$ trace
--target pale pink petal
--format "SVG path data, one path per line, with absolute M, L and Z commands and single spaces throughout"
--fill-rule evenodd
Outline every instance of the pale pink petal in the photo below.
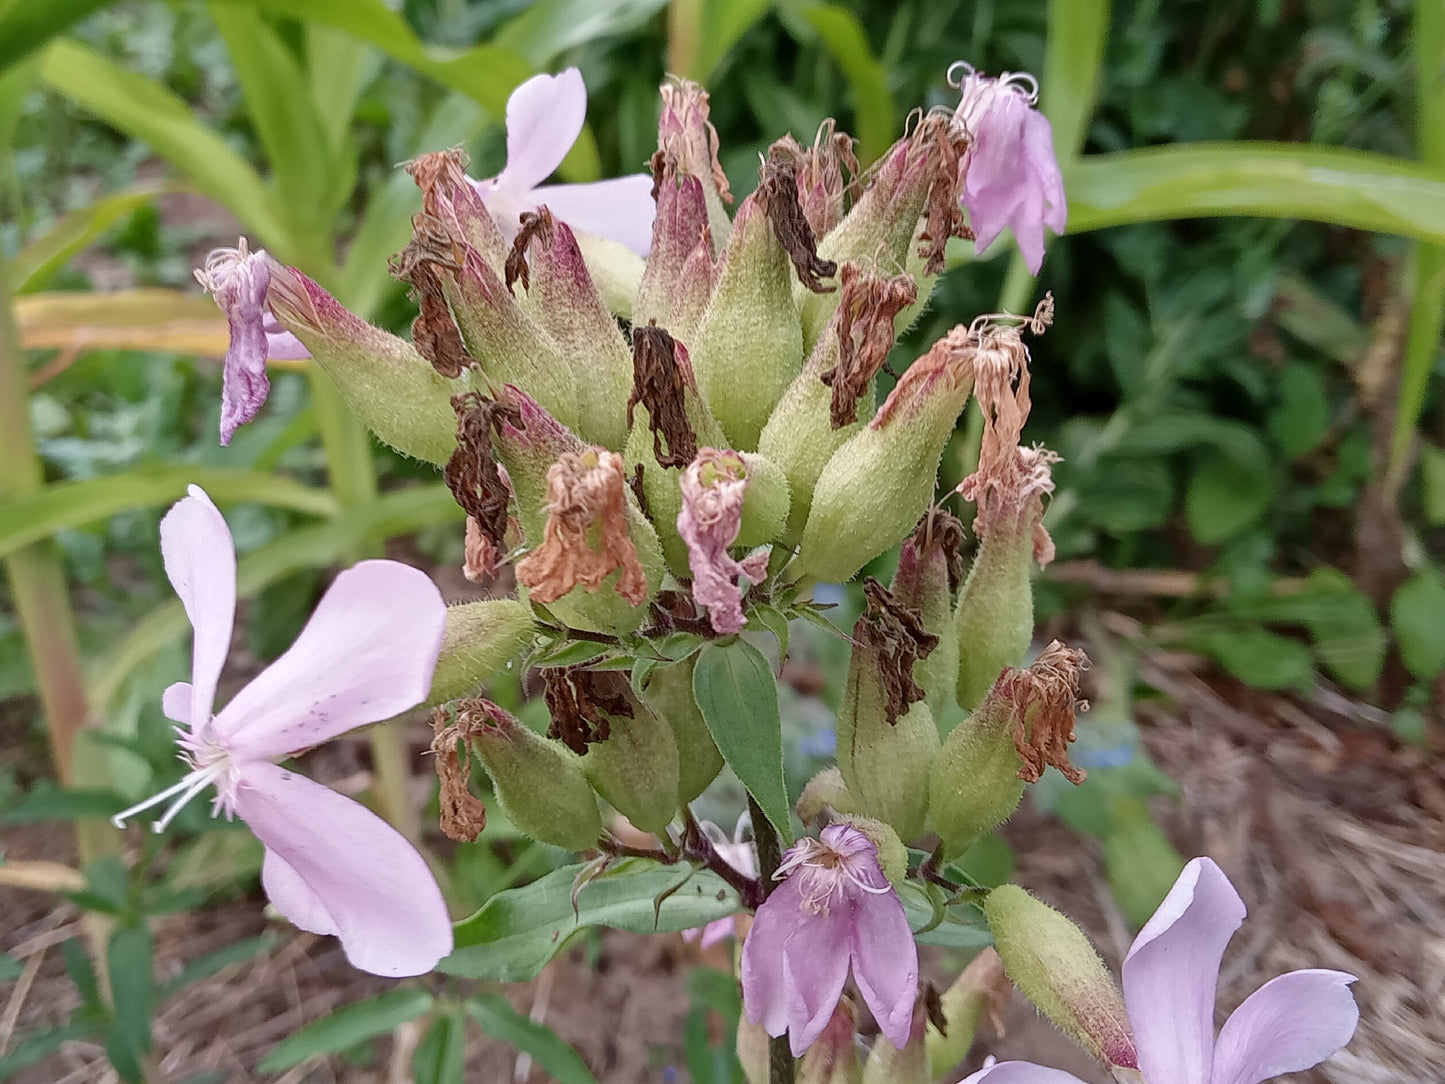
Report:
M 735 919 L 731 916 L 711 921 L 701 928 L 700 939 L 700 947 L 705 950 L 733 936 L 735 932 Z
M 272 359 L 289 360 L 307 359 L 311 357 L 309 350 L 288 330 L 281 325 L 269 308 L 263 317 L 263 326 L 267 339 L 267 357 Z
M 1246 915 L 1244 904 L 1223 872 L 1207 857 L 1190 861 L 1161 905 L 1137 936 L 1122 966 L 1122 983 L 1128 1015 L 1134 1032 L 1141 1068 L 1147 1080 L 1181 1084 L 1208 1084 L 1211 1072 L 1217 978 L 1224 949 Z
M 507 164 L 497 179 L 500 187 L 519 193 L 535 188 L 556 170 L 580 134 L 585 120 L 587 101 L 586 88 L 579 69 L 569 68 L 555 76 L 543 74 L 527 79 L 512 92 L 507 105 Z
M 365 561 L 337 576 L 292 647 L 240 692 L 213 721 L 216 741 L 243 759 L 280 757 L 308 748 L 359 726 L 387 719 L 425 700 L 444 633 L 446 607 L 437 588 L 423 572 L 395 561 Z
M 162 519 L 159 529 L 163 559 L 168 578 L 181 601 L 193 629 L 193 649 L 191 697 L 186 720 L 194 727 L 202 726 L 210 719 L 219 675 L 230 646 L 235 614 L 236 560 L 231 534 L 221 513 L 203 490 L 193 485 L 188 487 L 188 496 L 175 504 Z M 168 710 L 168 717 L 181 721 Z
M 188 728 L 190 727 L 192 704 L 192 685 L 188 682 L 176 682 L 167 687 L 162 696 L 162 712 L 170 720 Z
M 651 194 L 653 180 L 649 174 L 633 174 L 617 178 L 588 183 L 548 185 L 533 189 L 528 199 L 536 205 L 546 205 L 556 219 L 565 222 L 574 230 L 615 241 L 645 257 L 650 249 L 655 211 L 655 204 Z
M 1078 1078 L 1066 1072 L 1021 1061 L 1010 1061 L 992 1064 L 965 1078 L 960 1084 L 1013 1084 L 1084 1084 Z
M 235 792 L 235 811 L 259 838 L 268 852 L 263 870 L 264 886 L 271 901 L 289 920 L 312 932 L 336 933 L 349 962 L 361 970 L 391 978 L 427 973 L 453 948 L 452 930 L 443 897 L 425 860 L 394 828 L 363 806 L 299 774 L 262 760 L 242 766 Z
M 836 901 L 830 909 L 822 913 L 805 915 L 808 921 L 798 925 L 784 944 L 782 966 L 784 991 L 788 1009 L 788 1031 L 793 1057 L 801 1057 L 826 1027 L 841 996 L 847 977 L 850 951 L 851 917 L 845 901 Z
M 1257 1084 L 1283 1074 L 1304 1071 L 1327 1059 L 1352 1039 L 1360 1013 L 1349 987 L 1357 979 L 1349 974 L 1332 970 L 1312 969 L 1291 972 L 1271 980 L 1244 1001 L 1224 1023 L 1215 1050 L 1212 1084 Z
M 855 886 L 849 886 L 850 901 L 854 911 L 852 923 L 852 949 L 854 978 L 865 1002 L 873 1013 L 883 1034 L 900 1050 L 908 1041 L 918 982 L 917 950 L 903 907 L 895 892 L 869 893 Z
M 220 421 L 220 444 L 227 445 L 238 427 L 252 420 L 266 400 L 270 387 L 266 366 L 269 345 L 265 327 L 265 317 L 268 312 L 266 299 L 270 278 L 269 264 L 263 251 L 240 258 L 210 286 L 213 297 L 228 321 L 229 342 L 223 365 L 223 382 Z
M 788 997 L 785 989 L 783 969 L 784 947 L 791 936 L 815 916 L 803 909 L 799 885 L 792 879 L 779 884 L 758 911 L 744 943 L 741 961 L 741 979 L 744 1009 L 750 1022 L 761 1025 L 771 1035 L 781 1035 L 788 1026 Z

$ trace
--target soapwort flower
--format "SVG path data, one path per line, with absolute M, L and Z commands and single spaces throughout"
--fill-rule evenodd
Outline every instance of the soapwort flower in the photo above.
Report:
M 1067 207 L 1049 120 L 1035 109 L 1038 88 L 1032 76 L 1022 73 L 1005 73 L 995 79 L 983 75 L 962 61 L 949 68 L 948 82 L 959 90 L 962 98 L 953 115 L 968 137 L 968 149 L 960 165 L 963 181 L 961 197 L 976 237 L 976 252 L 983 253 L 1005 227 L 1010 227 L 1030 272 L 1037 274 L 1044 256 L 1044 226 L 1061 235 L 1066 225 Z
M 721 827 L 711 821 L 701 821 L 698 826 L 720 858 L 735 870 L 750 879 L 757 876 L 756 844 L 748 836 L 752 830 L 751 816 L 745 812 L 738 820 L 733 834 L 730 838 Z M 743 937 L 746 928 L 740 925 L 741 915 L 729 915 L 712 921 L 703 926 L 681 931 L 685 940 L 698 942 L 704 950 L 731 936 Z
M 250 421 L 264 404 L 270 388 L 266 370 L 267 358 L 300 359 L 311 356 L 304 345 L 277 321 L 269 306 L 267 295 L 271 279 L 271 259 L 264 250 L 250 251 L 245 237 L 241 237 L 236 248 L 218 248 L 208 253 L 204 267 L 194 270 L 195 278 L 214 298 L 229 324 L 230 338 L 223 366 L 223 385 L 220 424 L 220 444 L 227 445 L 238 426 Z
M 541 184 L 557 169 L 581 132 L 586 115 L 587 91 L 579 69 L 571 67 L 556 75 L 539 74 L 518 85 L 509 98 L 506 111 L 507 139 L 507 163 L 497 177 L 470 181 L 506 238 L 511 241 L 518 232 L 521 215 L 546 204 L 555 219 L 568 223 L 573 229 L 618 242 L 644 256 L 650 245 L 654 212 L 651 175 L 641 174 L 582 184 Z
M 163 710 L 176 724 L 181 758 L 192 769 L 179 783 L 114 816 L 117 826 L 141 811 L 171 800 L 154 829 L 164 830 L 181 808 L 211 785 L 216 788 L 212 812 L 241 817 L 265 846 L 261 884 L 278 911 L 303 930 L 338 936 L 349 961 L 361 970 L 394 978 L 425 973 L 452 950 L 452 933 L 445 903 L 425 860 L 402 835 L 365 807 L 277 763 L 354 728 L 388 718 L 425 700 L 444 634 L 446 607 L 435 585 L 420 571 L 393 561 L 370 560 L 338 575 L 292 647 L 213 715 L 218 678 L 232 638 L 236 598 L 234 545 L 226 522 L 204 491 L 192 485 L 159 526 L 165 568 L 194 629 L 192 681 L 173 684 L 164 693 Z
M 1335 970 L 1311 969 L 1289 972 L 1265 983 L 1232 1013 L 1216 1036 L 1214 1025 L 1217 980 L 1225 946 L 1246 915 L 1244 904 L 1223 872 L 1207 857 L 1190 861 L 1153 917 L 1138 934 L 1122 966 L 1123 996 L 1137 1051 L 1138 1070 L 1121 1067 L 1114 1071 L 1119 1080 L 1149 1084 L 1258 1084 L 1281 1074 L 1303 1071 L 1330 1057 L 1350 1040 L 1358 1021 L 1358 1008 L 1348 988 L 1355 977 Z M 1012 1060 L 986 1068 L 965 1079 L 965 1084 L 1079 1084 L 1070 1073 Z
M 850 965 L 861 993 L 886 1037 L 900 1048 L 908 1042 L 917 987 L 917 952 L 901 901 L 881 870 L 877 846 L 860 830 L 844 823 L 825 827 L 819 840 L 803 839 L 789 849 L 775 876 L 786 878 L 759 908 L 744 946 L 741 964 L 744 1008 L 749 1020 L 776 1036 L 788 1031 L 793 1056 L 800 1056 L 821 1034 L 841 996 Z

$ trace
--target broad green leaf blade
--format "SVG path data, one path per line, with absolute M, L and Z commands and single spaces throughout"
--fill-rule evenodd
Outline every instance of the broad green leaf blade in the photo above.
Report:
M 741 907 L 736 893 L 711 871 L 694 871 L 680 888 L 676 887 L 688 870 L 640 859 L 627 859 L 585 885 L 578 894 L 575 913 L 572 896 L 574 882 L 585 866 L 565 866 L 526 886 L 496 893 L 475 914 L 455 925 L 456 950 L 440 963 L 437 970 L 462 977 L 511 982 L 533 979 L 577 930 L 591 926 L 606 926 L 640 933 L 673 932 L 693 928 L 736 912 Z M 656 897 L 675 888 L 660 904 Z
M 478 994 L 465 1003 L 466 1010 L 488 1035 L 506 1042 L 532 1057 L 533 1061 L 559 1084 L 597 1084 L 596 1079 L 576 1051 L 545 1024 L 535 1022 L 519 1012 L 501 995 Z
M 1217 545 L 1235 536 L 1261 518 L 1269 507 L 1275 492 L 1275 483 L 1270 462 L 1265 454 L 1249 459 L 1212 450 L 1204 458 L 1190 480 L 1186 496 L 1186 515 L 1191 532 L 1196 540 L 1205 545 Z
M 182 498 L 191 483 L 203 487 L 220 505 L 248 501 L 324 516 L 336 515 L 341 507 L 329 491 L 301 484 L 287 477 L 266 473 L 184 465 L 159 465 L 83 481 L 56 483 L 0 503 L 0 557 L 5 557 L 23 547 L 63 529 L 81 527 L 133 509 L 159 506 Z
M 627 34 L 636 30 L 666 5 L 667 0 L 537 0 L 503 26 L 492 39 L 494 45 L 520 55 L 537 68 L 545 70 L 559 54 L 600 38 Z
M 386 494 L 367 504 L 353 507 L 323 525 L 296 530 L 241 558 L 237 566 L 238 595 L 245 597 L 299 569 L 327 566 L 368 545 L 430 526 L 460 522 L 464 516 L 447 489 L 441 486 L 426 486 Z M 128 677 L 168 644 L 185 634 L 189 626 L 179 600 L 168 600 L 137 622 L 91 672 L 88 688 L 90 705 L 101 714 L 123 687 Z
M 1073 159 L 1082 147 L 1096 99 L 1099 69 L 1108 35 L 1109 0 L 1049 0 L 1048 30 L 1040 107 L 1052 123 L 1055 152 L 1061 162 Z
M 1165 219 L 1233 215 L 1307 219 L 1414 238 L 1433 243 L 1445 243 L 1445 171 L 1362 150 L 1263 142 L 1178 145 L 1087 156 L 1065 168 L 1065 185 L 1069 200 L 1069 233 L 1076 233 L 1130 223 Z
M 151 1023 L 155 997 L 152 976 L 152 940 L 149 930 L 143 925 L 123 926 L 111 936 L 107 949 L 107 958 L 114 1013 L 111 1035 L 107 1039 L 107 1049 L 119 1047 L 138 1061 L 151 1046 Z
M 872 163 L 891 145 L 895 137 L 894 108 L 885 70 L 872 51 L 861 23 L 853 12 L 840 5 L 828 4 L 803 9 L 802 15 L 818 33 L 828 51 L 843 71 L 850 85 L 855 115 L 859 162 Z
M 258 1068 L 261 1072 L 277 1072 L 290 1068 L 312 1056 L 341 1052 L 371 1037 L 386 1034 L 426 1013 L 433 1005 L 432 995 L 424 990 L 412 988 L 390 990 L 374 997 L 342 1007 L 287 1037 L 263 1058 Z
M 95 201 L 64 216 L 47 232 L 36 238 L 15 256 L 7 269 L 11 289 L 18 295 L 43 288 L 47 280 L 70 259 L 97 240 L 118 221 L 173 188 L 166 185 L 142 185 Z
M 0 7 L 0 70 L 4 70 L 90 14 L 105 6 L 110 0 L 13 0 Z
M 188 104 L 157 82 L 120 67 L 95 50 L 74 40 L 59 40 L 47 48 L 42 67 L 43 82 L 79 106 L 129 136 L 151 145 L 159 154 L 192 179 L 199 190 L 226 205 L 280 260 L 292 262 L 288 239 L 273 206 L 271 193 L 246 160 L 232 150 L 224 138 L 200 122 Z
M 1403 663 L 1418 680 L 1432 681 L 1445 667 L 1445 584 L 1439 572 L 1431 567 L 1419 571 L 1396 591 L 1391 603 L 1391 623 Z
M 783 772 L 781 727 L 776 682 L 770 665 L 760 651 L 741 638 L 728 645 L 706 644 L 698 654 L 693 676 L 695 699 L 721 754 L 786 841 L 792 840 L 790 809 Z
M 1267 690 L 1308 688 L 1315 679 L 1310 651 L 1304 645 L 1260 628 L 1221 629 L 1217 627 L 1190 638 L 1191 646 L 1212 656 L 1234 676 L 1252 686 Z
M 412 1058 L 413 1084 L 463 1084 L 466 1065 L 466 1023 L 464 1018 L 449 1013 L 437 1017 L 418 1044 Z

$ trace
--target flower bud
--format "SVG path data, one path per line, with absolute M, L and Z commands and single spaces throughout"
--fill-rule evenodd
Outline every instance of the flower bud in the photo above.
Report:
M 509 820 L 528 837 L 575 852 L 595 846 L 602 826 L 596 799 L 583 771 L 580 757 L 562 746 L 539 735 L 494 704 L 480 699 L 464 701 L 457 719 L 469 716 L 472 747 L 488 771 L 497 798 Z
M 679 758 L 678 804 L 683 806 L 697 799 L 719 774 L 724 762 L 694 698 L 693 675 L 696 659 L 694 654 L 678 663 L 661 665 L 651 669 L 643 692 L 648 706 L 671 727 Z
M 755 450 L 762 427 L 803 363 L 803 345 L 797 310 L 791 294 L 793 271 L 788 254 L 779 243 L 761 197 L 755 193 L 740 207 L 731 238 L 721 257 L 716 287 L 696 333 L 695 344 L 689 344 L 691 360 L 701 393 L 734 448 L 747 451 Z
M 1002 1029 L 1001 1016 L 1012 988 L 996 949 L 987 947 L 980 951 L 939 999 L 937 1023 L 930 1022 L 925 1036 L 931 1073 L 934 1078 L 945 1076 L 965 1058 L 973 1044 L 978 1024 L 986 1010 L 997 1032 Z
M 930 819 L 943 844 L 945 859 L 961 855 L 979 836 L 1006 820 L 1018 806 L 1025 782 L 1037 782 L 1047 764 L 1055 766 L 1071 783 L 1082 783 L 1086 774 L 1069 763 L 1066 746 L 1074 740 L 1075 716 L 1082 702 L 1078 698 L 1080 674 L 1088 662 L 1083 653 L 1054 640 L 1028 669 L 1005 669 L 977 709 L 947 736 L 930 781 Z
M 421 193 L 423 212 L 439 221 L 452 238 L 474 249 L 498 274 L 502 272 L 510 246 L 466 172 L 469 165 L 469 156 L 460 147 L 423 154 L 405 164 L 405 171 L 413 177 Z
M 939 739 L 933 718 L 913 677 L 914 662 L 937 644 L 936 638 L 924 632 L 916 612 L 902 608 L 878 582 L 870 577 L 864 582 L 867 607 L 853 629 L 853 646 L 844 694 L 837 715 L 837 756 L 839 770 L 861 813 L 888 823 L 904 839 L 915 839 L 923 833 L 927 810 L 930 772 L 939 754 Z
M 708 214 L 701 180 L 689 175 L 678 176 L 673 162 L 659 154 L 654 160 L 657 213 L 653 227 L 653 240 L 634 306 L 633 326 L 643 327 L 654 321 L 683 342 L 693 342 L 695 330 L 712 293 L 714 269 Z
M 279 323 L 297 337 L 340 390 L 355 414 L 380 440 L 403 453 L 439 465 L 445 464 L 456 444 L 456 423 L 449 400 L 460 389 L 455 382 L 440 375 L 412 345 L 361 320 L 315 282 L 297 270 L 272 262 L 268 301 Z
M 850 999 L 845 994 L 839 1000 L 828 1022 L 798 1064 L 796 1074 L 796 1084 L 862 1084 L 864 1078 L 859 1056 L 856 1029 L 855 1011 Z
M 792 495 L 786 540 L 793 544 L 802 535 L 819 475 L 834 452 L 859 428 L 859 412 L 871 417 L 874 410 L 874 377 L 885 362 L 895 340 L 893 320 L 915 294 L 914 283 L 906 277 L 883 278 L 850 261 L 839 269 L 840 299 L 826 331 L 813 348 L 801 372 L 784 393 L 759 437 L 759 452 L 775 461 L 787 476 Z
M 857 812 L 856 802 L 849 793 L 840 771 L 836 766 L 831 766 L 818 772 L 805 786 L 796 803 L 796 812 L 805 825 L 814 824 L 823 825 L 844 815 Z
M 518 279 L 524 288 L 528 311 L 568 359 L 573 372 L 586 374 L 585 409 L 579 409 L 578 430 L 586 441 L 620 451 L 627 437 L 626 404 L 632 384 L 633 366 L 631 352 L 616 320 L 608 311 L 588 271 L 572 230 L 565 223 L 555 222 L 545 206 L 534 213 L 525 213 L 508 267 L 509 284 L 515 290 Z
M 527 607 L 515 599 L 489 599 L 448 607 L 441 651 L 433 674 L 427 704 L 437 704 L 466 695 L 521 654 L 533 636 L 535 622 Z
M 832 456 L 819 477 L 796 561 L 797 572 L 827 582 L 843 582 L 855 575 L 861 567 L 906 535 L 931 502 L 941 455 L 973 383 L 973 345 L 964 328 L 955 328 L 908 368 L 872 421 L 847 440 Z
M 659 120 L 659 151 L 674 163 L 679 174 L 692 176 L 700 182 L 706 206 L 707 218 L 714 244 L 720 247 L 729 241 L 730 222 L 724 205 L 733 202 L 727 179 L 718 159 L 718 136 L 709 119 L 709 95 L 699 84 L 683 79 L 670 78 L 658 88 L 664 105 Z
M 546 697 L 553 721 L 551 735 L 584 752 L 583 770 L 597 792 L 640 830 L 661 834 L 677 809 L 679 790 L 679 752 L 671 728 L 633 693 L 625 677 L 612 671 L 546 670 Z
M 889 882 L 896 888 L 902 885 L 906 879 L 908 870 L 908 851 L 896 831 L 881 820 L 854 814 L 840 816 L 838 823 L 846 825 L 857 831 L 867 838 L 875 848 L 880 869 Z
M 863 1084 L 931 1084 L 933 1078 L 930 1074 L 925 1032 L 928 1021 L 926 994 L 921 992 L 914 1007 L 908 1040 L 900 1050 L 884 1035 L 878 1036 L 871 1050 L 863 1074 Z
M 769 1071 L 770 1039 L 762 1024 L 750 1022 L 745 1013 L 738 1018 L 736 1034 L 736 1054 L 748 1084 L 770 1084 Z
M 582 232 L 574 236 L 591 276 L 607 309 L 615 316 L 624 320 L 632 320 L 634 303 L 645 269 L 645 260 L 635 252 L 617 241 Z
M 958 663 L 956 697 L 959 704 L 967 711 L 975 710 L 1004 668 L 1020 665 L 1028 650 L 1034 626 L 1031 580 L 1033 553 L 1031 537 L 999 530 L 983 538 L 959 598 L 951 637 L 956 646 Z
M 939 640 L 933 650 L 913 663 L 913 678 L 923 691 L 936 725 L 943 726 L 944 711 L 951 709 L 954 701 L 958 669 L 958 641 L 953 632 L 953 592 L 957 589 L 960 572 L 959 547 L 963 537 L 963 525 L 953 516 L 935 508 L 927 512 L 913 535 L 904 542 L 891 588 L 892 594 L 900 605 L 918 613 L 923 631 Z
M 999 955 L 1010 979 L 1041 1012 L 1081 1047 L 1110 1068 L 1138 1069 L 1138 1058 L 1120 990 L 1088 939 L 1073 921 L 1011 883 L 992 890 L 984 902 L 984 910 Z

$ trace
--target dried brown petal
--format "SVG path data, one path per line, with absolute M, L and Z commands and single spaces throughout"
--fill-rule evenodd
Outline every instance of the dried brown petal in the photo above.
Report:
M 511 488 L 492 456 L 492 427 L 498 415 L 514 419 L 519 415 L 515 408 L 497 403 L 473 391 L 453 397 L 451 402 L 458 419 L 458 445 L 444 468 L 444 480 L 460 506 L 469 516 L 468 532 L 470 539 L 471 522 L 475 522 L 480 533 L 496 550 L 504 552 L 508 502 L 511 496 Z
M 653 324 L 632 328 L 634 383 L 627 405 L 627 423 L 632 427 L 635 407 L 639 403 L 646 408 L 653 435 L 653 450 L 658 463 L 664 467 L 680 467 L 688 464 L 696 457 L 698 449 L 696 435 L 685 409 L 685 392 L 693 379 L 680 344 L 664 329 Z M 667 448 L 665 453 L 662 446 L 665 439 Z
M 927 657 L 939 643 L 939 639 L 925 630 L 918 612 L 900 604 L 890 591 L 873 577 L 866 577 L 864 585 L 866 609 L 854 627 L 853 638 L 866 649 L 872 651 L 886 697 L 885 716 L 890 725 L 895 725 L 911 704 L 925 698 L 926 694 L 913 678 L 914 662 Z
M 964 575 L 964 566 L 961 550 L 965 535 L 964 526 L 960 520 L 939 506 L 931 506 L 920 520 L 911 539 L 918 553 L 924 553 L 935 547 L 942 552 L 947 563 L 948 585 L 950 594 L 956 594 Z
M 404 164 L 403 169 L 412 176 L 421 192 L 423 212 L 429 216 L 440 217 L 442 213 L 441 201 L 450 201 L 454 192 L 462 185 L 467 184 L 466 171 L 469 164 L 469 157 L 461 147 L 455 147 L 447 150 L 426 153 Z
M 829 293 L 837 288 L 823 284 L 822 278 L 834 276 L 838 265 L 817 255 L 817 240 L 799 202 L 797 162 L 786 145 L 775 144 L 763 166 L 757 196 L 768 218 L 777 241 L 788 255 L 802 284 L 814 293 Z
M 585 755 L 590 744 L 607 740 L 610 735 L 609 715 L 632 718 L 634 714 L 625 679 L 619 673 L 608 671 L 593 671 L 577 668 L 551 668 L 543 671 L 544 695 L 552 720 L 547 736 L 559 740 L 579 755 Z
M 1080 674 L 1090 665 L 1084 652 L 1054 639 L 1029 668 L 1008 673 L 1001 680 L 1011 680 L 1015 714 L 1014 744 L 1024 763 L 1017 774 L 1026 782 L 1037 782 L 1046 766 L 1053 765 L 1073 784 L 1081 784 L 1088 773 L 1070 764 L 1067 745 L 1075 740 L 1076 712 L 1087 709 L 1087 702 L 1079 697 Z
M 410 296 L 418 303 L 419 313 L 413 323 L 412 335 L 414 347 L 445 377 L 455 378 L 475 362 L 466 349 L 443 292 L 442 272 L 454 273 L 460 269 L 462 257 L 454 241 L 439 220 L 423 212 L 413 216 L 413 237 L 406 247 L 389 261 L 392 276 L 411 285 Z
M 832 428 L 837 429 L 857 421 L 857 401 L 866 393 L 874 377 L 884 364 L 896 340 L 895 320 L 900 311 L 917 300 L 917 283 L 907 274 L 884 278 L 851 261 L 843 264 L 840 272 L 841 290 L 838 308 L 832 319 L 839 346 L 838 364 L 820 374 L 820 379 L 832 388 L 830 419 Z
M 937 275 L 944 269 L 946 244 L 950 237 L 973 239 L 973 232 L 966 222 L 960 201 L 963 180 L 960 165 L 969 143 L 961 125 L 953 124 L 948 117 L 938 114 L 930 114 L 923 119 L 914 135 L 914 145 L 924 149 L 930 156 L 934 177 L 926 202 L 919 255 L 926 258 L 925 275 Z
M 533 599 L 546 604 L 557 600 L 580 583 L 595 592 L 611 572 L 622 569 L 617 585 L 618 594 L 635 606 L 644 602 L 647 592 L 646 575 L 629 534 L 626 514 L 625 475 L 620 455 L 600 448 L 593 448 L 581 454 L 565 453 L 547 471 L 548 514 L 542 543 L 516 565 L 517 579 L 530 588 Z
M 680 171 L 702 178 L 710 176 L 721 200 L 730 204 L 733 200 L 726 175 L 720 164 L 718 134 L 709 119 L 709 95 L 698 83 L 671 77 L 658 88 L 664 105 L 658 129 L 660 148 L 674 158 Z
M 520 280 L 525 291 L 530 289 L 530 273 L 526 255 L 534 237 L 546 247 L 551 244 L 554 227 L 554 222 L 549 210 L 544 206 L 533 212 L 522 212 L 519 221 L 519 228 L 505 261 L 504 270 L 505 286 L 515 294 L 514 284 Z
M 455 723 L 449 725 L 446 709 L 438 708 L 433 713 L 434 738 L 430 748 L 436 756 L 436 769 L 440 783 L 439 800 L 441 829 L 449 838 L 462 842 L 472 842 L 480 835 L 486 824 L 486 805 L 468 790 L 471 774 L 471 752 L 469 740 L 474 730 L 484 722 L 483 718 L 465 709 L 466 702 L 459 706 Z

